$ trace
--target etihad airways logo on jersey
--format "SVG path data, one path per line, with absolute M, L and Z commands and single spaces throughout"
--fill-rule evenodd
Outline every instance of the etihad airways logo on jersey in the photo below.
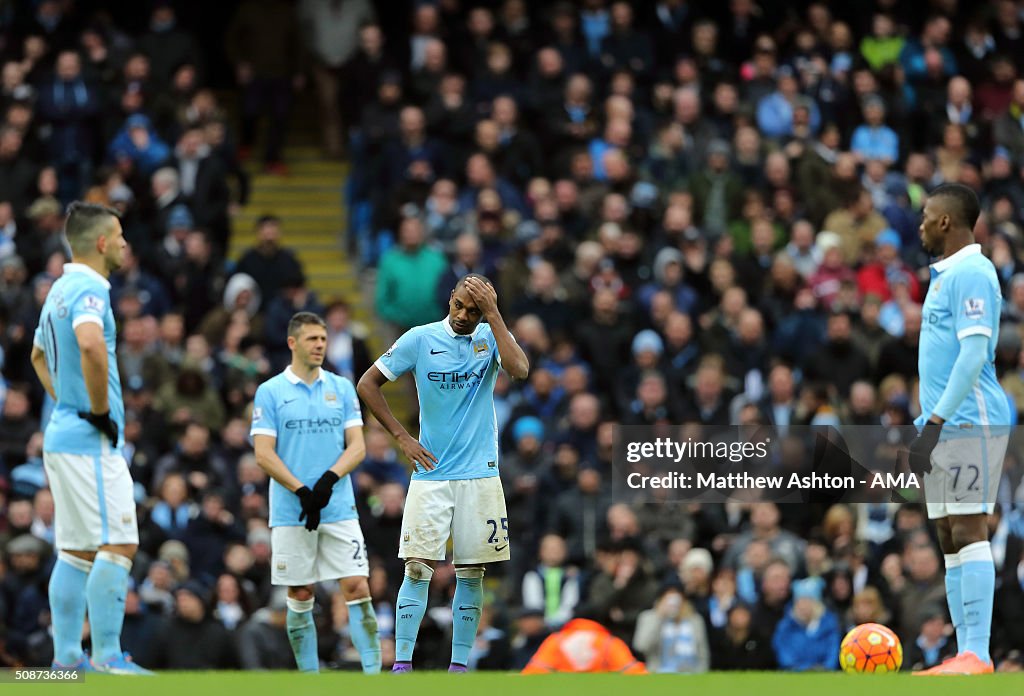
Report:
M 287 420 L 284 425 L 286 430 L 298 431 L 301 434 L 319 434 L 332 432 L 342 427 L 343 421 L 341 417 L 332 417 L 328 418 L 307 418 Z
M 428 372 L 427 377 L 429 381 L 439 383 L 439 390 L 467 389 L 477 386 L 483 378 L 486 371 L 482 369 L 478 371 L 450 372 Z

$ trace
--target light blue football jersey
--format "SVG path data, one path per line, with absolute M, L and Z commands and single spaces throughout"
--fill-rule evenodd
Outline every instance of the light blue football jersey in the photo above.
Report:
M 414 471 L 412 478 L 422 480 L 460 480 L 498 476 L 498 432 L 493 393 L 500 362 L 496 342 L 489 324 L 480 323 L 472 335 L 458 335 L 446 319 L 414 328 L 406 332 L 374 364 L 392 382 L 406 372 L 413 371 L 419 400 L 420 414 L 419 442 L 438 459 L 436 467 L 433 471 Z
M 312 489 L 322 474 L 336 462 L 346 448 L 345 429 L 363 425 L 358 398 L 351 380 L 322 369 L 312 385 L 308 385 L 293 373 L 289 365 L 282 373 L 259 385 L 255 397 L 250 434 L 275 436 L 275 451 L 290 470 L 303 484 Z M 270 486 L 270 526 L 300 526 L 301 506 L 296 495 L 272 479 Z M 350 475 L 346 475 L 335 483 L 331 500 L 321 513 L 321 524 L 358 518 Z
M 110 302 L 110 284 L 106 278 L 84 264 L 66 263 L 63 274 L 53 285 L 41 311 L 39 324 L 34 332 L 34 343 L 44 351 L 48 370 L 56 395 L 56 403 L 44 432 L 44 451 L 89 455 L 120 452 L 124 434 L 124 405 L 116 355 L 116 326 Z M 109 440 L 78 415 L 79 411 L 91 411 L 91 406 L 81 367 L 81 354 L 74 329 L 87 321 L 102 326 L 108 357 L 108 399 L 111 418 L 117 425 L 120 436 L 117 450 L 111 449 Z
M 972 335 L 982 335 L 988 339 L 987 359 L 977 382 L 948 423 L 957 426 L 966 424 L 1000 426 L 1010 426 L 1009 406 L 1006 395 L 997 379 L 994 366 L 995 350 L 998 340 L 1002 296 L 996 272 L 991 261 L 983 255 L 979 244 L 970 244 L 951 256 L 931 265 L 931 281 L 923 307 L 919 352 L 920 399 L 922 413 L 916 421 L 917 426 L 922 426 L 939 402 L 959 353 L 961 340 Z

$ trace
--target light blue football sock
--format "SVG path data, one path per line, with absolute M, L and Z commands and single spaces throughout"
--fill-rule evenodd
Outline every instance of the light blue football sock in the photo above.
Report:
M 989 541 L 982 541 L 970 544 L 961 549 L 959 554 L 962 570 L 962 595 L 965 627 L 966 625 L 964 650 L 971 651 L 984 661 L 991 662 L 989 651 L 995 584 L 995 569 Z
M 86 592 L 92 644 L 92 659 L 97 665 L 122 657 L 120 638 L 123 625 L 129 573 L 132 565 L 132 560 L 124 556 L 106 551 L 98 551 L 86 584 Z
M 81 637 L 87 608 L 86 587 L 93 562 L 60 551 L 49 581 L 48 592 L 51 615 L 54 651 L 54 661 L 62 666 L 69 667 L 77 664 L 83 656 Z
M 957 647 L 958 653 L 963 651 L 966 641 L 966 626 L 964 622 L 964 609 L 962 597 L 962 567 L 960 563 L 959 554 L 944 554 L 945 566 L 945 577 L 946 597 L 951 619 L 956 633 Z
M 452 663 L 464 666 L 468 664 L 469 655 L 475 641 L 478 629 L 483 599 L 482 581 L 484 572 L 483 567 L 469 567 L 456 569 L 456 589 L 453 600 L 453 620 Z
M 371 598 L 365 598 L 348 602 L 350 634 L 353 644 L 359 652 L 364 674 L 379 674 L 381 670 L 381 651 L 377 622 Z
M 288 638 L 292 648 L 298 670 L 302 672 L 319 673 L 319 662 L 316 630 L 312 615 L 315 599 L 301 600 L 288 597 L 286 601 L 287 606 L 286 625 Z
M 434 570 L 427 565 L 414 561 L 408 561 L 406 565 L 406 572 L 397 597 L 395 630 L 396 640 L 396 662 L 411 662 L 420 625 L 425 614 L 430 581 Z

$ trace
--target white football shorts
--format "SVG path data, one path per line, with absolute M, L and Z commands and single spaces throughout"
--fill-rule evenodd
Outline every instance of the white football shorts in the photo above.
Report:
M 288 586 L 303 586 L 320 582 L 355 576 L 367 577 L 369 572 L 366 546 L 358 519 L 351 519 L 321 525 L 314 531 L 307 531 L 304 526 L 278 526 L 271 529 L 272 569 L 271 579 L 273 585 Z
M 44 466 L 54 500 L 55 512 L 55 537 L 57 549 L 66 550 L 93 551 L 106 544 L 138 544 L 139 540 L 133 484 L 127 463 L 121 454 L 86 455 L 54 452 L 43 452 Z
M 932 471 L 923 477 L 925 496 L 929 520 L 950 516 L 986 513 L 993 513 L 1009 438 L 1006 428 L 998 428 L 998 434 L 985 435 L 980 429 L 975 429 L 975 434 L 964 434 L 940 441 L 932 453 Z
M 453 540 L 454 554 L 453 561 L 457 564 L 480 564 L 510 560 L 510 554 L 506 505 L 500 478 L 494 477 L 445 481 L 412 480 L 407 494 L 403 517 L 399 557 L 405 559 L 444 560 L 449 537 Z

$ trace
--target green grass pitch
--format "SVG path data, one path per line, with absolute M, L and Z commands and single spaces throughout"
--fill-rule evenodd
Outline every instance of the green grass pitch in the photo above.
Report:
M 908 675 L 785 674 L 779 673 L 718 673 L 699 675 L 606 675 L 598 674 L 525 676 L 507 673 L 474 673 L 463 675 L 429 672 L 398 676 L 367 677 L 357 673 L 333 672 L 305 676 L 292 672 L 168 672 L 151 679 L 86 675 L 84 683 L 42 686 L 46 693 L 107 696 L 170 696 L 215 694 L 219 696 L 353 696 L 359 694 L 392 693 L 420 696 L 458 696 L 462 694 L 553 696 L 594 696 L 608 694 L 621 696 L 709 696 L 716 694 L 741 694 L 745 696 L 887 696 L 951 696 L 973 694 L 995 696 L 1024 694 L 1024 674 L 1003 674 L 972 677 L 913 678 Z M 1 688 L 5 691 L 17 688 L 9 684 Z

